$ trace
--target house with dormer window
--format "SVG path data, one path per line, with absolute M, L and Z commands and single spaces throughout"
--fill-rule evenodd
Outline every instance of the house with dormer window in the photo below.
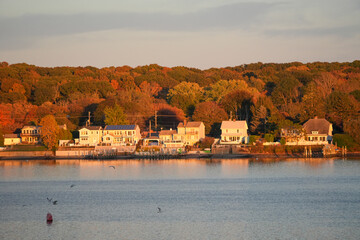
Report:
M 316 117 L 313 119 L 311 119 L 304 123 L 303 126 L 305 133 L 305 139 L 304 139 L 307 144 L 315 145 L 318 144 L 327 144 L 331 142 L 332 140 L 332 133 L 333 129 L 332 124 L 325 119 L 320 119 Z

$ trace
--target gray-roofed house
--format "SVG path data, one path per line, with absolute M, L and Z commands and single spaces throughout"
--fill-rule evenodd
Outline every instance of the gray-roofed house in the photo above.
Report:
M 247 131 L 248 130 L 248 126 L 246 121 L 233 121 L 229 120 L 231 121 L 222 121 L 221 128 L 221 137 L 220 144 L 244 144 L 248 143 L 249 139 Z
M 320 119 L 316 117 L 313 119 L 311 119 L 307 121 L 307 122 L 303 124 L 303 127 L 305 131 L 305 140 L 307 144 L 315 145 L 318 144 L 327 144 L 331 142 L 332 140 L 332 133 L 333 129 L 332 124 L 325 119 Z
M 80 129 L 79 130 L 79 145 L 86 146 L 95 146 L 99 144 L 100 144 L 102 135 L 102 127 L 100 126 L 85 126 Z
M 104 133 L 102 138 L 102 142 L 106 145 L 117 146 L 132 145 L 136 145 L 141 138 L 141 136 L 140 129 L 138 125 L 107 125 L 106 127 L 105 125 Z

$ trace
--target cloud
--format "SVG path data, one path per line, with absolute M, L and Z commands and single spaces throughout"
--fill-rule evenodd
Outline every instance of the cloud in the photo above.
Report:
M 310 27 L 279 29 L 275 29 L 265 30 L 264 33 L 268 35 L 275 36 L 285 36 L 289 37 L 310 36 L 314 37 L 319 36 L 337 36 L 342 38 L 346 38 L 353 37 L 360 34 L 360 25 L 348 25 L 350 26 L 328 27 Z
M 0 33 L 1 31 L 0 44 L 0 48 L 14 48 L 23 47 L 40 38 L 51 36 L 56 36 L 82 33 L 115 29 L 138 30 L 161 31 L 187 31 L 220 30 L 247 29 L 255 25 L 276 4 L 262 3 L 237 3 L 211 8 L 207 8 L 194 12 L 180 14 L 160 12 L 144 13 L 129 12 L 97 13 L 85 13 L 66 15 L 51 15 L 41 14 L 25 15 L 17 17 L 5 18 L 0 18 Z

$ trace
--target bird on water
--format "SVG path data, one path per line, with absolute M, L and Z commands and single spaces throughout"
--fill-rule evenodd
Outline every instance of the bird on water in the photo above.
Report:
M 160 207 L 158 207 L 158 213 L 162 213 L 160 212 L 162 211 Z
M 115 166 L 108 166 L 110 167 L 114 169 L 115 169 Z

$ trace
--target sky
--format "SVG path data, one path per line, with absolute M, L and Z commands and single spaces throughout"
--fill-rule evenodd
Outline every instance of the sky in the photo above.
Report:
M 154 64 L 170 67 L 179 66 L 193 67 L 203 69 L 241 65 L 258 62 L 269 63 L 280 63 L 297 61 L 305 63 L 318 61 L 333 62 L 350 62 L 360 59 L 360 0 L 354 0 L 180 0 L 26 0 L 0 0 L 0 61 L 5 61 L 11 64 L 23 62 L 40 66 L 88 66 L 103 67 L 127 65 L 133 67 Z

